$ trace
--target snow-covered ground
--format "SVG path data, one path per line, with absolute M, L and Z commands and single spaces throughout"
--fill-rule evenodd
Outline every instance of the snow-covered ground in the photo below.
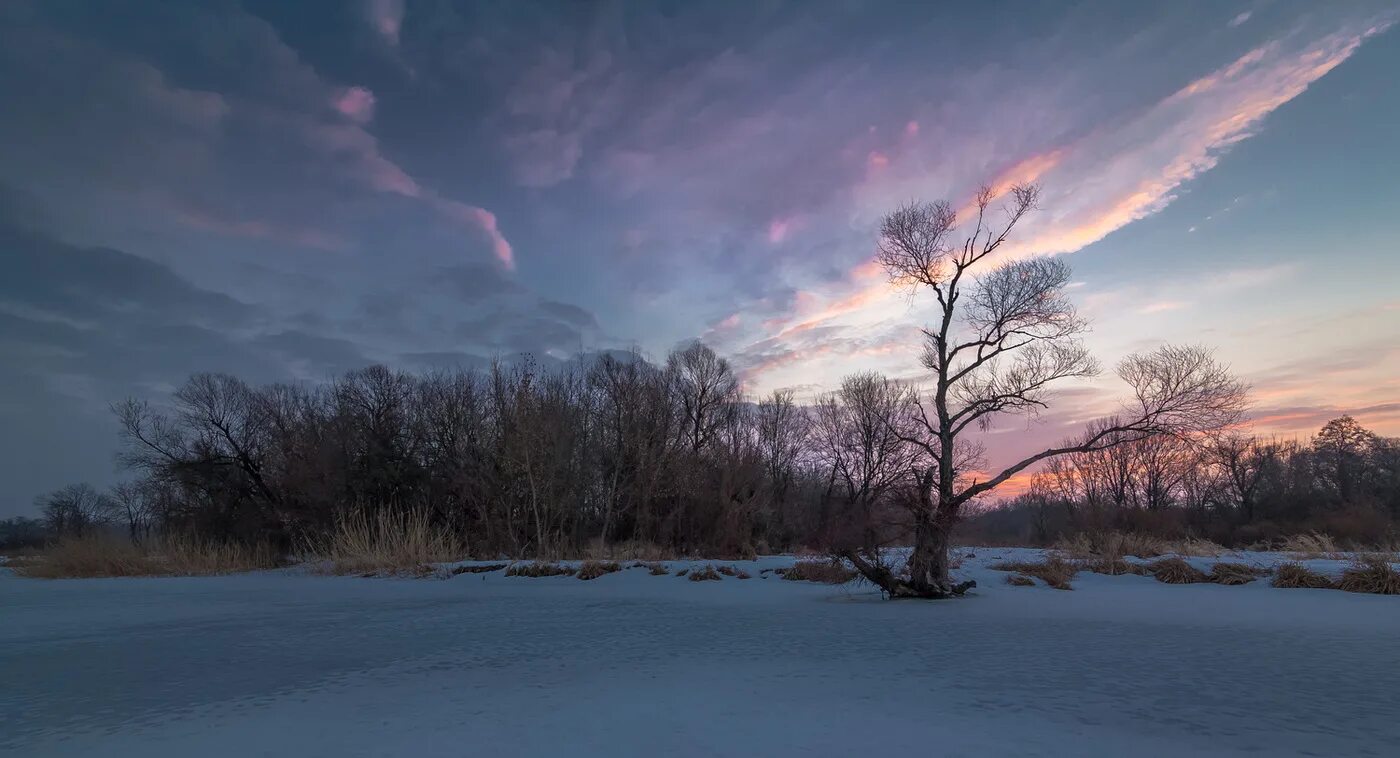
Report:
M 787 557 L 735 563 L 755 578 L 698 583 L 635 569 L 589 581 L 466 574 L 446 580 L 331 578 L 291 570 L 224 577 L 55 581 L 21 579 L 0 568 L 0 754 L 20 756 L 470 756 L 1237 755 L 1390 756 L 1400 744 L 1400 598 L 1266 586 L 1165 585 L 1146 577 L 1079 574 L 1072 592 L 1010 586 L 986 564 L 1036 551 L 979 548 L 959 573 L 979 580 L 977 595 L 953 602 L 880 601 L 871 591 L 758 578 L 758 569 L 791 563 Z

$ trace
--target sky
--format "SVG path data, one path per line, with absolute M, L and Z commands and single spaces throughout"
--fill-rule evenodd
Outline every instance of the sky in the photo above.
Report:
M 376 362 L 410 370 L 479 365 L 528 352 L 550 362 L 598 350 L 633 349 L 659 362 L 674 345 L 699 337 L 731 360 L 751 395 L 786 387 L 809 399 L 865 368 L 918 382 L 919 332 L 933 303 L 890 286 L 872 260 L 879 217 L 904 201 L 944 199 L 965 208 L 979 184 L 1041 183 L 1045 195 L 1002 256 L 1066 255 L 1074 269 L 1073 298 L 1095 327 L 1087 342 L 1105 365 L 1165 342 L 1208 344 L 1251 386 L 1256 431 L 1302 437 L 1345 412 L 1376 432 L 1400 436 L 1400 94 L 1400 9 L 1392 2 L 716 2 L 186 2 L 7 1 L 0 15 L 0 517 L 31 512 L 35 495 L 74 481 L 114 482 L 117 435 L 108 404 L 133 395 L 159 401 L 194 371 L 228 371 L 253 382 L 318 381 Z M 1039 418 L 1006 418 L 986 434 L 992 464 L 1041 448 L 1115 408 L 1123 390 L 1111 374 L 1067 387 Z

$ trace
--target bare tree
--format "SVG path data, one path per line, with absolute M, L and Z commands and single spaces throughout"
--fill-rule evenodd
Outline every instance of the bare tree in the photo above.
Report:
M 681 349 L 673 351 L 667 358 L 667 368 L 675 380 L 683 418 L 685 439 L 692 452 L 697 453 L 704 449 L 727 424 L 739 398 L 739 384 L 727 360 L 718 356 L 712 349 L 700 342 L 694 342 Z
M 1237 433 L 1231 433 L 1216 436 L 1211 442 L 1209 450 L 1216 463 L 1223 471 L 1227 485 L 1242 518 L 1246 521 L 1254 521 L 1258 488 L 1279 454 L 1279 447 L 1275 444 L 1261 442 L 1258 438 Z
M 775 534 L 786 530 L 787 524 L 785 509 L 801 456 L 806 448 L 811 425 L 808 414 L 796 404 L 792 390 L 777 390 L 758 404 L 755 421 L 759 448 L 767 475 L 773 509 L 771 531 Z
M 1169 347 L 1123 360 L 1117 372 L 1133 389 L 1133 398 L 1117 416 L 1098 423 L 1077 440 L 1037 453 L 986 477 L 968 478 L 969 444 L 964 434 L 975 425 L 985 428 L 998 413 L 1032 413 L 1048 407 L 1050 387 L 1061 380 L 1096 375 L 1100 368 L 1078 338 L 1087 327 L 1065 295 L 1071 271 L 1061 258 L 1038 257 L 988 265 L 988 258 L 1000 249 L 1018 223 L 1035 208 L 1041 192 L 1032 184 L 1012 187 L 999 214 L 990 213 L 994 193 L 987 187 L 978 192 L 971 232 L 958 240 L 958 218 L 949 203 L 911 203 L 889 214 L 882 223 L 877 257 L 893 282 L 932 292 L 940 309 L 935 323 L 924 329 L 923 364 L 932 372 L 933 386 L 911 405 L 916 431 L 903 439 L 926 453 L 930 461 L 924 475 L 929 493 L 914 515 L 914 544 L 906 578 L 894 576 L 868 554 L 846 554 L 859 571 L 893 597 L 945 597 L 964 592 L 968 585 L 954 585 L 949 576 L 949 538 L 965 504 L 1043 460 L 1071 453 L 1098 450 L 1161 434 L 1182 434 L 1221 427 L 1239 416 L 1245 391 L 1202 347 Z
M 58 537 L 81 537 L 95 527 L 107 523 L 114 509 L 111 499 L 85 483 L 67 486 L 37 498 L 36 505 L 40 508 L 46 527 L 51 534 Z
M 918 450 L 904 442 L 906 411 L 910 398 L 907 389 L 879 374 L 867 372 L 845 377 L 839 391 L 819 398 L 813 411 L 813 437 L 818 449 L 817 453 L 829 471 L 832 488 L 844 503 L 847 517 L 827 538 L 837 550 L 846 553 L 863 552 L 878 566 L 881 524 L 877 508 L 900 484 L 908 481 L 918 459 Z

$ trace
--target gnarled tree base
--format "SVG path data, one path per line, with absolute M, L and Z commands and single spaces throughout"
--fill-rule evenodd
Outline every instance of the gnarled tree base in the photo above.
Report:
M 839 556 L 849 561 L 862 576 L 880 588 L 889 599 L 915 598 L 920 599 L 944 599 L 963 596 L 968 590 L 976 587 L 976 581 L 970 580 L 954 584 L 950 581 L 917 582 L 898 577 L 886 567 L 877 563 L 872 563 L 853 551 L 842 551 Z

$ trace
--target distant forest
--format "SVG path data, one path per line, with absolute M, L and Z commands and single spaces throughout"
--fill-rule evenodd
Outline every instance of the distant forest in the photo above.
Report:
M 542 371 L 531 363 L 414 375 L 375 365 L 321 386 L 280 384 L 254 388 L 228 375 L 194 375 L 163 409 L 133 400 L 114 407 L 122 428 L 120 459 L 133 478 L 107 492 L 75 484 L 39 498 L 42 519 L 0 521 L 0 544 L 14 546 L 100 530 L 119 530 L 137 541 L 172 532 L 290 550 L 328 534 L 341 519 L 388 509 L 419 512 L 455 533 L 474 556 L 572 556 L 598 545 L 632 543 L 683 554 L 740 555 L 805 548 L 836 551 L 854 545 L 907 543 L 920 482 L 914 453 L 899 432 L 913 400 L 907 387 L 877 374 L 857 374 L 810 406 L 798 405 L 790 391 L 746 399 L 728 362 L 697 342 L 672 353 L 662 365 L 607 355 L 559 370 Z M 1069 533 L 1110 529 L 1207 538 L 1234 547 L 1268 542 L 1314 530 L 1361 546 L 1391 540 L 1400 514 L 1400 440 L 1376 436 L 1345 416 L 1327 423 L 1310 441 L 1265 439 L 1231 431 L 1199 437 L 1158 436 L 1052 459 L 1033 477 L 1029 490 L 1007 501 L 982 502 L 958 526 L 961 539 L 1048 544 Z

